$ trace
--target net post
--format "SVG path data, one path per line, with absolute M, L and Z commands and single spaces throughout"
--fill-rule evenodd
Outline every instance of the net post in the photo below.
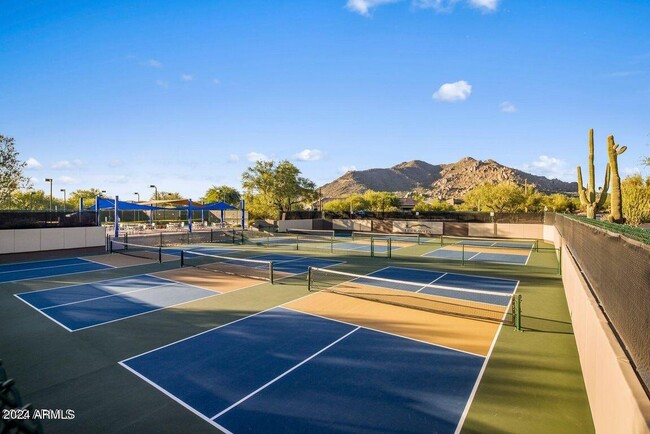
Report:
M 390 259 L 392 258 L 392 239 L 390 238 L 388 238 L 387 243 L 387 258 Z
M 334 254 L 334 239 L 333 237 L 330 241 L 330 253 Z
M 522 295 L 518 293 L 515 297 L 514 304 L 514 314 L 515 330 L 518 331 L 522 331 L 521 326 L 521 305 Z
M 161 263 L 162 263 L 162 247 L 159 247 L 158 250 L 158 262 Z
M 128 233 L 126 232 L 124 232 L 124 242 L 127 243 L 128 243 Z
M 244 245 L 245 243 L 245 236 L 243 227 L 242 226 L 241 239 L 241 244 Z
M 270 283 L 273 284 L 274 284 L 274 266 L 273 261 L 270 261 L 269 270 L 269 274 Z
M 185 261 L 184 254 L 185 256 L 185 251 L 181 249 L 180 260 L 180 264 L 181 268 L 184 267 Z
M 296 235 L 296 251 L 300 250 L 299 249 L 299 235 Z
M 109 249 L 109 253 L 112 254 L 113 252 L 113 241 L 109 239 L 108 241 L 109 245 L 108 244 Z
M 443 238 L 444 236 L 442 233 L 440 236 L 440 246 L 443 246 L 443 240 L 444 242 Z
M 311 293 L 312 275 L 312 267 L 310 266 L 308 267 L 307 278 L 307 288 Z
M 537 238 L 535 241 L 535 251 L 538 252 L 539 252 L 539 241 Z
M 159 246 L 162 246 L 163 244 L 163 234 L 164 233 L 160 232 L 159 242 Z
M 464 266 L 465 264 L 465 244 L 461 244 L 461 257 L 462 255 L 461 262 L 461 266 Z
M 370 248 L 370 256 L 372 257 L 376 256 L 374 254 L 375 241 L 374 237 L 371 237 Z
M 213 243 L 213 230 L 211 227 L 210 232 L 210 242 Z

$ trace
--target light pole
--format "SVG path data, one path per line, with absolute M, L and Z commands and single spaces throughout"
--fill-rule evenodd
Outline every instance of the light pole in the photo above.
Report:
M 64 208 L 63 206 L 64 214 L 66 211 L 66 205 L 67 197 L 66 195 L 67 193 L 65 188 L 59 190 L 62 192 L 63 192 L 64 198 Z
M 139 204 L 140 200 L 140 196 L 139 192 L 134 192 L 133 194 L 137 196 L 137 201 Z
M 52 197 L 53 179 L 51 178 L 46 178 L 45 181 L 50 183 L 50 193 L 49 208 L 50 213 L 52 210 Z
M 154 215 L 153 204 L 150 211 L 150 223 L 153 228 L 154 222 Z M 155 190 L 155 194 L 154 196 L 155 200 L 158 200 L 158 193 L 157 186 L 152 184 L 152 185 L 149 186 L 149 188 L 154 188 Z

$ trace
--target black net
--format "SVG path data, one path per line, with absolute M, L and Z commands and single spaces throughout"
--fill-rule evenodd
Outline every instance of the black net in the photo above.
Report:
M 157 247 L 120 242 L 120 241 L 111 240 L 109 246 L 109 252 L 147 259 L 158 262 L 162 262 L 162 251 L 160 247 Z
M 265 261 L 206 254 L 201 252 L 187 250 L 181 252 L 181 267 L 193 267 L 213 272 L 240 276 L 263 280 L 269 280 L 273 283 L 273 265 L 271 261 Z
M 601 306 L 628 352 L 647 391 L 650 389 L 650 246 L 639 242 L 627 239 L 618 234 L 607 231 L 563 215 L 557 214 L 555 218 L 555 226 L 583 272 Z
M 310 268 L 309 275 L 309 290 L 330 292 L 350 297 L 435 313 L 451 315 L 505 323 L 514 325 L 516 318 L 515 306 L 513 302 L 514 294 L 506 294 L 499 292 L 450 287 L 442 285 L 426 284 L 410 281 L 389 279 L 317 268 Z

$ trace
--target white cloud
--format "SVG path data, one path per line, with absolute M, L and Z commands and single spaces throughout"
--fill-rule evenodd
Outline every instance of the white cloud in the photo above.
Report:
M 352 165 L 348 166 L 343 166 L 339 167 L 339 173 L 344 174 L 348 172 L 355 171 L 357 170 L 356 166 Z
M 627 167 L 623 169 L 623 172 L 625 176 L 629 176 L 641 174 L 641 169 L 638 167 Z
M 212 83 L 216 85 L 220 85 L 221 83 L 219 79 L 215 78 L 212 81 Z
M 144 62 L 143 61 L 143 65 L 154 68 L 162 68 L 162 66 L 163 66 L 161 62 L 155 59 L 150 59 Z
M 301 161 L 317 161 L 322 159 L 324 155 L 322 151 L 315 149 L 304 149 L 304 150 L 294 155 L 294 159 Z
M 169 86 L 169 83 L 167 81 L 161 80 L 157 80 L 156 83 L 159 87 L 166 88 L 170 87 Z
M 513 113 L 517 111 L 517 108 L 511 102 L 505 101 L 499 105 L 501 111 L 507 113 Z
M 66 185 L 76 184 L 78 182 L 76 179 L 69 176 L 61 176 L 54 179 L 54 182 Z
M 56 162 L 52 164 L 52 168 L 57 170 L 72 169 L 78 167 L 82 165 L 82 161 L 78 159 L 74 159 L 76 160 L 61 160 Z
M 522 170 L 532 173 L 532 174 L 544 176 L 551 178 L 556 178 L 564 181 L 573 182 L 575 181 L 575 169 L 568 167 L 565 161 L 557 158 L 545 155 L 540 155 L 537 160 L 523 165 Z
M 29 169 L 39 169 L 43 166 L 42 165 L 39 161 L 32 157 L 29 157 L 26 161 L 26 168 Z
M 459 0 L 413 0 L 412 4 L 414 8 L 427 9 L 433 9 L 439 12 L 450 12 L 454 6 Z
M 346 8 L 361 15 L 365 16 L 369 16 L 371 9 L 384 4 L 396 3 L 402 0 L 347 0 Z
M 498 6 L 498 4 L 500 0 L 469 0 L 469 4 L 474 7 L 482 10 L 486 12 L 491 12 L 496 10 Z
M 192 81 L 194 77 L 190 74 L 182 74 L 180 78 L 181 78 L 182 81 Z
M 472 85 L 463 80 L 452 83 L 445 83 L 432 95 L 433 99 L 443 102 L 453 102 L 466 100 L 470 95 L 472 91 Z
M 228 158 L 228 161 L 231 162 L 237 162 L 241 159 L 240 158 L 237 154 L 230 154 Z
M 255 152 L 249 152 L 247 155 L 247 159 L 249 162 L 264 161 L 268 161 L 269 159 L 267 156 L 261 153 Z
M 118 167 L 123 165 L 123 161 L 119 159 L 113 159 L 108 162 L 109 167 Z

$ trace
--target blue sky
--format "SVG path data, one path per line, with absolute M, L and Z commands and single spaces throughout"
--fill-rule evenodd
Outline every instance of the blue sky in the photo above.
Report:
M 414 158 L 434 163 L 451 163 L 465 156 L 488 159 L 538 174 L 574 181 L 575 165 L 587 163 L 587 129 L 595 128 L 598 178 L 603 175 L 607 134 L 630 149 L 618 159 L 625 173 L 650 172 L 639 164 L 642 156 L 650 154 L 650 1 L 577 1 L 454 0 L 139 1 L 2 1 L 0 20 L 0 134 L 15 137 L 22 158 L 31 162 L 27 174 L 35 179 L 35 188 L 45 188 L 44 177 L 54 177 L 56 190 L 97 187 L 131 200 L 134 192 L 151 195 L 150 184 L 197 199 L 213 183 L 239 187 L 241 173 L 257 158 L 290 159 L 318 185 L 331 181 L 349 169 L 388 167 Z

